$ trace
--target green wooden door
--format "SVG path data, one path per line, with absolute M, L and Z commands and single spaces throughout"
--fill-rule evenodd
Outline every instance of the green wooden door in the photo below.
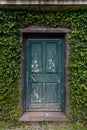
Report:
M 64 109 L 64 43 L 62 38 L 60 39 L 27 39 L 27 43 L 25 43 L 25 99 L 26 111 L 48 111 L 63 111 Z

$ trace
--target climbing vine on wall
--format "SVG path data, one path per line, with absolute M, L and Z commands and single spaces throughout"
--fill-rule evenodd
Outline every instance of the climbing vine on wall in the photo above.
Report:
M 87 10 L 70 11 L 58 12 L 31 12 L 24 10 L 0 10 L 0 120 L 9 121 L 17 120 L 19 116 L 20 110 L 18 107 L 19 96 L 20 96 L 19 90 L 20 72 L 21 52 L 22 48 L 21 45 L 22 44 L 20 40 L 20 33 L 19 29 L 22 28 L 32 25 L 50 27 L 60 27 L 67 28 L 70 30 L 69 37 L 69 44 L 70 48 L 69 59 L 69 63 L 67 67 L 68 71 L 69 90 L 70 100 L 70 105 L 71 111 L 70 116 L 73 122 L 74 121 L 81 121 L 86 124 L 87 118 Z

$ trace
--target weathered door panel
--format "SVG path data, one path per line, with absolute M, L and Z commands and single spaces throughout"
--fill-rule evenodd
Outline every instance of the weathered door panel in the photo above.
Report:
M 61 111 L 63 110 L 64 100 L 64 61 L 64 51 L 61 49 L 64 48 L 64 44 L 62 41 L 62 39 L 27 39 L 26 50 L 25 54 L 27 58 L 25 58 L 26 60 L 26 81 L 27 81 L 26 86 L 26 91 L 25 89 L 26 95 L 26 111 L 36 111 L 43 110 L 54 111 Z
M 57 45 L 58 47 L 57 42 L 52 41 L 54 42 L 50 41 L 46 41 L 46 57 L 45 55 L 46 59 L 46 64 L 45 62 L 46 68 L 46 73 L 57 73 L 58 67 L 58 54 Z

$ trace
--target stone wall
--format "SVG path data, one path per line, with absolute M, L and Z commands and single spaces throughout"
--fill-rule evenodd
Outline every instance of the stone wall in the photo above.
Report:
M 3 6 L 3 4 L 7 5 L 11 4 L 16 5 L 29 5 L 27 4 L 32 5 L 34 4 L 35 5 L 43 5 L 47 4 L 50 5 L 48 4 L 53 5 L 86 5 L 87 4 L 87 0 L 0 0 L 0 4 L 2 4 Z

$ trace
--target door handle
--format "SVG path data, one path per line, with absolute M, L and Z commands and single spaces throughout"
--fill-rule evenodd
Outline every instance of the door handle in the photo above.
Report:
M 32 75 L 29 79 L 29 83 L 30 82 L 36 83 L 36 81 Z

